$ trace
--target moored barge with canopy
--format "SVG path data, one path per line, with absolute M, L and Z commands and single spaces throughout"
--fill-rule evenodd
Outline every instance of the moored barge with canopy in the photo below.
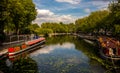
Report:
M 100 50 L 99 48 L 100 53 L 102 56 L 103 57 L 107 59 L 118 60 L 120 60 L 120 41 L 117 40 L 113 38 L 105 37 L 100 37 L 98 38 L 99 46 Z

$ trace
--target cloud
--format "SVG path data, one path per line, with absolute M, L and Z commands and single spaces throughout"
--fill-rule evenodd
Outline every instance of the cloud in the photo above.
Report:
M 78 17 L 74 17 L 68 14 L 69 15 L 60 15 L 56 14 L 53 12 L 49 10 L 43 9 L 37 9 L 38 14 L 37 17 L 33 22 L 34 23 L 41 24 L 45 22 L 57 22 L 70 23 L 74 23 L 74 22 L 77 18 Z
M 108 4 L 109 4 L 111 0 L 32 0 L 35 2 L 38 14 L 36 19 L 32 22 L 34 23 L 41 24 L 45 22 L 57 22 L 70 23 L 74 23 L 75 20 L 82 17 L 89 15 L 91 11 L 92 12 L 98 10 L 107 10 Z M 74 5 L 71 5 L 72 4 Z
M 95 1 L 106 1 L 104 2 L 109 1 L 118 1 L 116 0 L 92 0 Z
M 92 5 L 96 6 L 98 9 L 103 9 L 107 8 L 109 3 L 111 2 L 109 1 L 103 1 L 97 0 L 99 1 L 95 0 L 97 1 L 92 1 Z
M 54 15 L 54 13 L 49 10 L 41 9 L 43 10 L 38 9 L 37 11 L 38 15 L 38 17 L 45 17 Z
M 88 8 L 87 7 L 84 11 L 87 13 L 90 13 L 92 11 Z
M 74 17 L 73 17 L 70 15 L 60 15 L 62 16 L 59 15 L 57 16 L 56 16 L 58 20 L 56 21 L 60 22 L 63 21 L 64 23 L 73 22 L 74 22 Z
M 80 10 L 78 11 L 82 10 L 86 13 L 89 13 L 93 11 L 100 10 L 106 10 L 108 8 L 108 4 L 112 1 L 108 0 L 96 0 L 86 1 L 82 0 L 84 1 L 81 0 L 80 4 L 72 5 L 68 4 L 64 4 L 63 7 L 55 7 L 54 9 L 58 11 L 62 11 L 69 10 L 67 11 L 74 9 L 72 10 Z M 81 13 L 83 12 L 78 12 L 76 11 L 76 13 Z M 66 0 L 68 1 L 70 0 Z M 61 1 L 62 0 L 60 0 L 60 1 Z M 89 10 L 89 8 L 90 8 L 90 9 Z M 75 13 L 74 12 L 74 14 L 75 14 Z
M 80 0 L 55 0 L 58 2 L 64 2 L 72 4 L 78 4 L 82 1 Z

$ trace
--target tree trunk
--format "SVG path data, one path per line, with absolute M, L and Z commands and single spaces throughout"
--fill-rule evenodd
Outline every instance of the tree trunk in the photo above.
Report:
M 15 34 L 18 35 L 19 35 L 19 29 L 16 29 Z

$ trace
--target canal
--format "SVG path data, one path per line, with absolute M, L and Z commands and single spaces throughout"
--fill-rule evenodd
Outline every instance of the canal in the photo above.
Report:
M 107 62 L 107 60 L 104 60 L 100 58 L 98 52 L 100 52 L 96 49 L 99 49 L 81 39 L 75 36 L 53 36 L 55 37 L 50 37 L 46 38 L 46 42 L 42 48 L 40 47 L 39 47 L 35 50 L 27 52 L 25 52 L 13 58 L 5 59 L 1 60 L 0 65 L 0 73 L 35 73 L 118 73 L 114 69 L 111 62 Z

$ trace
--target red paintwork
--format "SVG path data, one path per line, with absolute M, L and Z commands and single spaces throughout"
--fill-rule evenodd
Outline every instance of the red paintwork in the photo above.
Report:
M 46 39 L 44 38 L 40 38 L 35 40 L 29 41 L 28 40 L 27 45 L 32 45 L 44 40 Z
M 8 56 L 13 56 L 15 52 L 16 54 L 16 52 L 19 53 L 21 51 L 26 49 L 28 47 L 25 45 L 31 46 L 40 42 L 44 41 L 46 39 L 44 38 L 40 38 L 38 39 L 34 39 L 36 40 L 29 41 L 22 45 L 18 46 L 16 46 L 20 48 L 18 49 L 15 48 L 17 47 L 11 48 L 13 47 L 8 48 L 8 54 L 9 52 Z M 25 49 L 25 47 L 26 47 L 26 48 Z M 21 48 L 23 49 L 20 49 Z
M 10 47 L 9 49 L 8 47 L 8 52 L 11 53 L 11 52 L 15 52 L 14 48 Z

